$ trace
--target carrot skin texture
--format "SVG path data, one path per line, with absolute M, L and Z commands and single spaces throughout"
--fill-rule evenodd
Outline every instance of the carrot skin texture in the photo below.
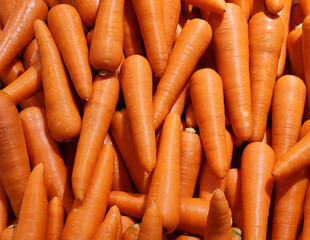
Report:
M 16 229 L 14 240 L 26 240 L 30 239 L 37 240 L 41 240 L 45 239 L 46 228 L 47 214 L 47 204 L 48 206 L 46 189 L 44 184 L 43 173 L 43 164 L 38 164 L 32 171 L 30 175 L 24 195 L 19 215 L 18 223 Z
M 248 0 L 228 0 L 225 2 L 230 3 L 234 3 L 238 5 L 241 9 L 243 13 L 247 20 L 249 20 L 250 16 L 250 1 Z
M 102 0 L 99 4 L 98 11 L 95 23 L 93 37 L 91 42 L 89 59 L 92 66 L 97 70 L 107 70 L 112 73 L 117 69 L 121 62 L 123 53 L 123 18 L 124 0 Z
M 59 239 L 64 225 L 64 214 L 62 202 L 58 197 L 54 197 L 49 201 L 47 209 L 47 219 L 46 236 L 46 240 L 55 240 Z
M 0 72 L 2 72 L 18 54 L 30 41 L 34 37 L 33 24 L 36 19 L 46 20 L 48 8 L 44 1 L 40 0 L 18 0 L 5 27 L 0 35 Z
M 15 216 L 18 216 L 22 199 L 30 173 L 30 166 L 26 143 L 22 127 L 21 120 L 15 105 L 9 96 L 1 90 L 0 92 L 0 111 L 1 115 L 0 122 L 0 173 L 1 181 L 10 201 L 10 203 L 13 209 Z
M 122 224 L 122 236 L 123 236 L 125 232 L 131 225 L 135 224 L 135 219 L 131 217 L 124 215 L 121 216 Z
M 136 223 L 132 225 L 125 231 L 125 232 L 122 238 L 122 240 L 137 240 L 138 238 L 139 233 L 140 229 L 140 224 Z
M 0 16 L 1 22 L 3 26 L 4 28 L 12 12 L 17 1 L 18 0 L 3 0 L 1 1 L 0 2 Z
M 190 21 L 185 25 L 172 50 L 169 57 L 166 69 L 158 84 L 153 98 L 154 110 L 154 119 L 155 129 L 157 130 L 162 123 L 174 104 L 178 97 L 199 60 L 202 55 L 211 41 L 212 33 L 210 25 L 204 20 L 196 18 Z
M 246 19 L 243 15 L 239 6 L 231 3 L 227 3 L 227 11 L 222 15 L 211 13 L 209 17 L 209 21 L 213 31 L 213 44 L 218 71 L 223 81 L 225 101 L 228 111 L 231 124 L 234 132 L 237 137 L 242 140 L 246 140 L 251 136 L 252 130 L 251 99 L 249 65 L 249 48 L 248 27 Z M 230 68 L 227 68 L 226 62 L 230 62 Z M 226 42 L 229 37 L 230 41 Z
M 15 80 L 23 73 L 25 72 L 25 68 L 24 68 L 23 64 L 19 58 L 20 57 L 15 57 L 8 67 L 1 72 L 0 74 L 0 78 L 3 84 L 6 86 L 8 85 Z
M 83 21 L 87 27 L 91 27 L 94 25 L 100 1 L 101 0 L 75 0 L 75 2 L 76 8 Z
M 170 111 L 171 112 L 176 112 L 181 117 L 184 111 L 185 106 L 189 98 L 189 84 L 190 83 L 186 84 L 182 91 L 175 102 Z
M 222 14 L 227 10 L 227 6 L 225 1 L 219 0 L 214 1 L 198 0 L 182 0 L 185 2 L 204 10 L 209 10 L 207 11 L 213 12 L 218 14 Z
M 302 29 L 303 28 L 299 27 L 290 32 L 287 39 L 287 48 L 291 66 L 292 74 L 295 75 L 303 80 L 305 80 L 305 76 L 303 58 L 302 36 Z
M 79 96 L 83 99 L 86 100 L 90 98 L 92 90 L 92 73 L 88 57 L 89 53 L 81 19 L 76 9 L 68 4 L 61 4 L 54 7 L 49 11 L 47 19 L 49 28 L 60 52 L 69 73 L 71 79 Z
M 9 208 L 9 203 L 8 198 L 3 186 L 2 182 L 0 180 L 0 233 L 6 228 L 8 220 Z

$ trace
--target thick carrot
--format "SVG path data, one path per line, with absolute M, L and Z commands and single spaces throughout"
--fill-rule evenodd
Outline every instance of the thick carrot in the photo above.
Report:
M 266 7 L 270 13 L 276 14 L 280 12 L 283 8 L 284 6 L 285 0 L 265 0 L 265 3 Z
M 233 3 L 237 5 L 241 8 L 242 12 L 248 21 L 250 17 L 250 0 L 228 0 L 225 2 L 229 3 Z
M 140 224 L 136 223 L 132 225 L 127 229 L 122 238 L 122 240 L 137 240 L 138 238 L 139 233 L 140 229 Z
M 12 12 L 17 1 L 18 0 L 1 0 L 0 3 L 0 18 L 3 25 L 4 28 Z
M 150 64 L 143 56 L 137 55 L 131 55 L 124 60 L 121 71 L 121 85 L 131 129 L 134 143 L 139 163 L 144 170 L 148 172 L 152 172 L 156 163 L 156 147 L 154 123 L 153 119 L 152 88 L 152 70 Z
M 115 113 L 111 123 L 110 129 L 114 140 L 120 152 L 127 167 L 132 180 L 139 193 L 147 193 L 150 184 L 151 178 L 151 174 L 142 169 L 139 163 L 137 156 L 136 150 L 133 142 L 133 138 L 130 126 L 129 120 L 126 109 L 123 109 Z
M 231 235 L 231 218 L 229 206 L 226 198 L 224 192 L 219 189 L 216 189 L 213 193 L 210 202 L 209 211 L 207 219 L 204 240 L 210 240 L 214 239 L 215 240 L 219 239 L 228 240 L 232 238 Z
M 190 77 L 190 93 L 196 119 L 199 129 L 201 139 L 206 157 L 210 168 L 213 173 L 220 178 L 224 178 L 229 166 L 227 162 L 227 156 L 225 138 L 225 119 L 224 100 L 222 79 L 214 70 L 205 68 L 197 71 Z M 203 104 L 207 102 L 209 104 Z
M 24 47 L 30 42 L 34 35 L 33 25 L 36 19 L 46 20 L 48 8 L 44 1 L 40 0 L 18 0 L 5 27 L 0 35 L 0 72 L 2 72 L 13 60 Z
M 310 13 L 310 5 L 309 1 L 305 0 L 299 0 L 300 6 L 301 4 L 302 11 L 304 15 L 304 16 L 308 16 Z
M 16 226 L 18 225 L 14 224 L 12 225 L 11 225 L 6 228 L 1 232 L 0 236 L 0 240 L 13 240 L 14 238 L 14 237 L 16 230 Z
M 112 146 L 106 143 L 102 148 L 93 171 L 89 185 L 83 201 L 75 206 L 73 206 L 69 214 L 62 232 L 60 239 L 76 239 L 74 240 L 81 239 L 85 240 L 93 238 L 95 234 L 97 229 L 103 220 L 106 212 L 108 199 L 109 195 L 112 185 L 113 171 L 114 165 L 114 156 Z M 87 219 L 87 224 L 85 224 L 85 219 Z
M 72 176 L 72 186 L 75 197 L 79 201 L 83 200 L 84 195 L 88 186 L 92 171 L 98 156 L 113 117 L 119 95 L 120 87 L 119 81 L 116 77 L 111 75 L 106 77 L 102 77 L 97 75 L 94 79 L 91 98 L 86 104 L 84 110 L 81 131 L 76 153 Z
M 140 229 L 138 237 L 138 240 L 149 240 L 147 239 L 154 240 L 161 240 L 162 238 L 162 231 L 163 233 L 162 226 L 162 222 L 160 214 L 157 207 L 155 203 L 152 203 L 146 210 L 144 214 L 140 225 Z
M 173 48 L 170 54 L 166 69 L 158 84 L 153 98 L 154 110 L 154 117 L 155 129 L 158 129 L 171 109 L 178 96 L 181 92 L 186 83 L 199 60 L 209 44 L 211 40 L 212 32 L 209 24 L 205 21 L 197 18 L 189 21 L 184 27 Z M 184 49 L 186 49 L 186 54 L 184 54 Z
M 55 240 L 59 239 L 64 225 L 64 212 L 62 203 L 61 199 L 57 197 L 53 197 L 49 202 L 48 204 L 47 211 L 46 236 L 45 240 Z
M 53 139 L 48 128 L 46 114 L 45 110 L 36 107 L 32 107 L 21 111 L 20 115 L 22 123 L 31 164 L 33 168 L 40 163 L 43 163 L 44 167 L 44 180 L 47 192 L 48 201 L 50 200 L 55 196 L 59 197 L 65 209 L 65 216 L 69 213 L 74 199 L 67 173 L 63 158 L 62 157 L 60 147 L 57 142 Z
M 305 198 L 305 203 L 303 215 L 304 219 L 302 230 L 302 236 L 301 240 L 306 240 L 310 238 L 310 188 L 308 187 Z
M 69 80 L 57 46 L 50 32 L 45 23 L 41 20 L 36 20 L 34 24 L 35 35 L 37 40 L 40 55 L 40 59 L 42 66 L 42 79 L 46 111 L 49 129 L 54 139 L 59 142 L 77 137 L 80 133 L 81 119 L 71 88 Z
M 180 117 L 181 117 L 184 111 L 185 106 L 190 94 L 189 91 L 189 83 L 187 83 L 178 97 L 176 101 L 172 107 L 170 111 L 170 112 L 174 112 L 180 115 Z
M 8 220 L 9 209 L 9 204 L 6 192 L 5 191 L 3 185 L 0 180 L 0 233 L 6 228 Z
M 228 111 L 231 124 L 234 132 L 237 137 L 242 140 L 246 140 L 251 136 L 252 130 L 251 102 L 250 81 L 249 68 L 248 27 L 246 19 L 243 15 L 239 6 L 231 3 L 227 3 L 227 11 L 222 15 L 211 13 L 209 17 L 209 21 L 213 31 L 213 43 L 218 71 L 223 81 L 225 101 Z M 230 68 L 227 67 L 227 62 L 229 62 Z
M 44 184 L 43 173 L 43 164 L 38 164 L 32 171 L 29 177 L 28 183 L 24 193 L 19 215 L 16 231 L 14 236 L 14 240 L 41 240 L 45 239 L 46 230 L 47 212 L 47 205 L 48 205 L 46 189 Z
M 91 27 L 94 25 L 98 9 L 100 1 L 101 0 L 75 0 L 76 8 L 78 11 L 83 21 L 87 27 Z
M 16 107 L 11 98 L 7 94 L 0 90 L 0 178 L 9 199 L 15 215 L 18 217 L 23 195 L 25 190 L 30 172 L 30 166 L 26 143 L 22 127 L 22 124 Z
M 124 4 L 124 0 L 103 0 L 100 1 L 97 15 L 95 23 L 93 37 L 91 42 L 90 51 L 90 56 L 89 56 L 91 65 L 101 74 L 105 74 L 110 72 L 113 73 L 121 63 L 123 52 L 123 40 L 124 36 L 123 31 L 123 20 Z
M 305 17 L 302 11 L 300 3 L 298 1 L 294 3 L 293 3 L 291 7 L 291 13 L 289 23 L 289 32 L 290 32 L 303 22 L 303 21 Z
M 253 142 L 246 146 L 242 154 L 241 165 L 241 191 L 243 214 L 243 233 L 245 239 L 266 239 L 269 210 L 274 181 L 271 175 L 271 173 L 275 160 L 275 155 L 271 147 L 264 143 L 258 142 Z
M 148 0 L 141 1 L 139 0 L 131 0 L 137 17 L 144 44 L 146 50 L 146 54 L 152 68 L 154 75 L 158 77 L 161 77 L 166 67 L 168 58 L 168 47 L 165 30 L 164 19 L 163 13 L 162 0 L 154 0 L 156 1 Z M 154 21 L 150 21 L 150 19 L 154 19 Z
M 223 0 L 187 0 L 183 0 L 183 1 L 193 5 L 201 9 L 210 11 L 218 14 L 222 14 L 227 10 L 227 6 L 225 1 Z
M 78 94 L 82 99 L 89 100 L 92 90 L 92 73 L 88 57 L 89 53 L 81 19 L 76 9 L 70 5 L 64 4 L 59 4 L 49 11 L 47 19 L 49 28 L 60 52 L 76 90 Z M 70 25 L 70 28 L 66 27 Z
M 198 127 L 196 119 L 194 113 L 194 111 L 191 99 L 189 98 L 187 102 L 185 112 L 185 116 L 186 126 L 190 128 L 196 128 Z
M 121 216 L 122 224 L 122 236 L 123 236 L 125 232 L 131 225 L 135 224 L 135 219 L 131 217 L 124 215 Z
M 252 124 L 253 122 L 252 134 L 249 140 L 251 142 L 262 140 L 266 129 L 268 115 L 271 103 L 275 81 L 276 81 L 278 65 L 281 49 L 281 44 L 278 44 L 283 41 L 283 24 L 281 18 L 277 15 L 271 14 L 265 11 L 257 13 L 252 17 L 249 23 L 249 34 L 250 72 L 251 94 Z
M 38 46 L 36 38 L 35 38 L 23 49 L 22 54 L 22 60 L 25 67 L 27 69 L 35 63 L 39 61 L 40 61 L 39 50 L 38 51 Z

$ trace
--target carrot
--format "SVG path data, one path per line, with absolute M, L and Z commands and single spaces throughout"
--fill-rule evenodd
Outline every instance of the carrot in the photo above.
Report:
M 252 128 L 251 101 L 249 67 L 248 28 L 246 19 L 242 14 L 240 7 L 231 3 L 227 3 L 227 11 L 222 15 L 211 13 L 209 19 L 209 21 L 213 31 L 213 40 L 215 56 L 219 74 L 223 81 L 223 85 L 225 101 L 227 107 L 232 128 L 237 137 L 242 140 L 246 140 L 251 136 Z M 231 67 L 227 68 L 227 63 L 228 61 Z
M 90 56 L 89 56 L 91 65 L 101 74 L 105 74 L 110 72 L 113 73 L 121 63 L 123 51 L 123 18 L 124 0 L 114 0 L 112 1 L 104 0 L 100 1 L 97 15 L 95 23 L 93 37 L 91 42 L 90 51 Z
M 20 239 L 25 240 L 30 239 L 34 240 L 38 239 L 45 239 L 46 230 L 47 212 L 47 204 L 48 206 L 46 189 L 44 184 L 43 173 L 43 164 L 38 164 L 32 171 L 29 177 L 28 183 L 24 193 L 22 202 L 19 214 L 18 222 L 14 236 L 14 240 L 18 240 Z
M 49 202 L 47 208 L 47 213 L 46 236 L 45 240 L 55 240 L 60 238 L 61 232 L 63 228 L 64 222 L 64 213 L 61 199 L 57 197 L 53 197 Z
M 225 140 L 225 114 L 224 105 L 223 86 L 221 78 L 213 69 L 200 69 L 191 76 L 190 83 L 190 93 L 196 119 L 199 128 L 201 139 L 206 157 L 210 168 L 213 173 L 220 178 L 224 178 L 225 175 L 229 167 L 227 163 L 227 156 Z M 207 102 L 210 104 L 203 104 Z
M 161 240 L 162 238 L 162 231 L 163 233 L 162 226 L 162 221 L 157 207 L 155 203 L 152 203 L 146 210 L 144 214 L 140 225 L 140 229 L 138 237 L 138 240 L 148 240 L 146 239 L 155 240 Z
M 121 71 L 121 84 L 126 106 L 128 117 L 130 124 L 134 143 L 139 163 L 144 170 L 148 172 L 152 172 L 156 163 L 156 151 L 155 132 L 153 120 L 152 88 L 152 70 L 148 60 L 139 55 L 133 55 L 125 58 Z
M 94 25 L 98 9 L 100 1 L 98 0 L 75 0 L 76 8 L 83 21 L 87 27 L 91 27 Z
M 40 55 L 40 59 L 42 66 L 42 79 L 46 111 L 49 129 L 53 137 L 56 141 L 60 142 L 77 137 L 80 133 L 81 119 L 76 103 L 74 99 L 69 80 L 59 52 L 50 32 L 45 23 L 41 20 L 36 20 L 34 24 L 35 35 L 37 40 Z
M 302 235 L 301 240 L 304 240 L 309 239 L 310 235 L 310 207 L 309 203 L 310 197 L 310 190 L 309 185 L 305 196 L 305 203 L 303 215 L 304 219 L 302 230 Z
M 60 0 L 44 0 L 44 1 L 47 5 L 50 9 L 51 8 L 58 4 L 62 3 L 61 2 Z
M 283 8 L 284 6 L 285 0 L 265 0 L 265 3 L 266 7 L 270 13 L 276 14 L 280 12 Z
M 199 172 L 203 157 L 203 150 L 200 138 L 198 134 L 196 134 L 195 130 L 190 128 L 186 128 L 185 131 L 181 131 L 181 141 L 180 164 L 181 186 L 181 197 L 193 197 Z
M 309 70 L 310 62 L 308 58 L 310 55 L 310 17 L 308 16 L 306 16 L 303 22 L 302 27 L 302 48 L 303 58 L 304 70 L 305 78 L 304 78 L 307 89 L 307 97 L 308 95 L 309 97 L 310 89 L 309 91 L 310 81 L 310 75 Z M 309 102 L 310 104 L 310 98 L 308 97 L 308 102 L 307 100 L 308 105 L 308 109 L 310 107 Z
M 0 73 L 0 78 L 3 84 L 6 86 L 8 85 L 25 72 L 25 69 L 22 62 L 20 61 L 19 57 L 16 57 L 6 69 Z
M 26 69 L 27 69 L 31 66 L 35 64 L 36 62 L 40 61 L 39 50 L 38 51 L 38 46 L 36 38 L 35 38 L 23 49 L 22 53 L 22 57 L 23 63 Z
M 170 54 L 166 69 L 162 77 L 159 82 L 153 98 L 154 110 L 154 119 L 155 129 L 158 129 L 171 109 L 178 96 L 181 92 L 195 67 L 203 53 L 206 49 L 210 42 L 212 34 L 210 26 L 206 21 L 199 19 L 193 19 L 186 24 L 176 42 Z M 187 49 L 187 54 L 184 54 L 184 49 Z
M 161 77 L 166 67 L 168 58 L 168 46 L 166 37 L 163 12 L 162 1 L 158 0 L 153 1 L 149 0 L 142 1 L 138 0 L 131 0 L 133 6 L 136 14 L 143 40 L 146 51 L 146 54 L 152 68 L 154 75 L 158 77 Z M 156 19 L 156 21 L 150 21 L 150 19 Z
M 75 4 L 75 0 L 61 0 L 61 3 L 64 4 L 70 5 L 75 8 L 76 8 Z
M 122 224 L 122 236 L 123 236 L 125 232 L 131 225 L 135 224 L 135 219 L 131 217 L 124 215 L 121 216 Z
M 178 114 L 181 117 L 184 111 L 185 106 L 187 101 L 189 97 L 189 83 L 187 83 L 178 97 L 171 109 L 170 112 L 174 112 Z
M 216 189 L 213 193 L 210 202 L 209 211 L 207 219 L 204 240 L 219 239 L 227 239 L 227 240 L 232 238 L 231 233 L 231 220 L 230 211 L 227 200 L 222 190 Z
M 310 132 L 310 119 L 309 119 L 303 123 L 300 129 L 299 134 L 298 140 L 302 139 L 304 136 Z
M 21 111 L 20 115 L 22 123 L 31 164 L 33 168 L 40 163 L 43 163 L 44 167 L 44 180 L 47 192 L 48 201 L 50 200 L 55 196 L 59 197 L 65 209 L 65 216 L 69 213 L 74 199 L 64 162 L 62 157 L 60 148 L 57 142 L 52 137 L 47 124 L 46 110 L 35 107 L 31 107 Z M 43 159 L 42 156 L 46 156 Z
M 185 25 L 189 20 L 189 19 L 184 16 L 183 15 L 183 11 L 181 11 L 181 12 L 179 16 L 179 21 L 176 29 L 175 36 L 175 42 L 179 36 Z M 182 6 L 183 2 L 181 0 L 181 8 L 182 8 Z M 184 10 L 182 9 L 180 9 L 182 10 Z
M 242 154 L 241 165 L 241 191 L 243 214 L 243 234 L 245 239 L 266 239 L 267 231 L 267 226 L 271 196 L 274 184 L 274 181 L 271 174 L 275 159 L 275 155 L 271 147 L 264 143 L 258 142 L 253 142 L 246 146 Z
M 1 0 L 0 3 L 0 18 L 4 28 L 12 12 L 17 1 L 18 0 Z
M 138 223 L 131 225 L 126 231 L 123 236 L 122 240 L 137 240 L 138 238 L 139 233 L 140 229 L 140 224 L 136 224 Z
M 251 93 L 252 124 L 253 122 L 252 134 L 249 140 L 251 142 L 262 140 L 266 129 L 268 113 L 270 109 L 274 86 L 276 80 L 278 64 L 281 50 L 281 44 L 278 43 L 283 41 L 283 24 L 281 18 L 277 15 L 271 14 L 265 11 L 257 13 L 252 17 L 249 23 L 249 37 L 250 69 Z
M 2 91 L 0 91 L 0 178 L 6 192 L 15 215 L 18 217 L 23 195 L 25 190 L 30 172 L 30 167 L 26 143 L 19 115 L 15 105 L 10 97 Z
M 108 199 L 112 185 L 113 172 L 114 164 L 114 158 L 112 146 L 106 143 L 102 148 L 94 168 L 88 188 L 84 198 L 82 202 L 77 204 L 73 206 L 69 214 L 62 232 L 60 239 L 81 239 L 85 240 L 93 238 L 95 234 L 97 229 L 103 220 L 106 212 Z M 87 219 L 87 224 L 85 224 L 85 219 Z
M 72 175 L 72 186 L 75 197 L 79 201 L 83 200 L 84 195 L 88 186 L 92 171 L 96 161 L 113 117 L 119 95 L 120 87 L 119 80 L 114 76 L 101 77 L 98 74 L 94 79 L 91 98 L 85 105 L 80 136 L 78 143 Z
M 185 116 L 186 126 L 190 128 L 196 128 L 198 127 L 196 119 L 194 113 L 194 111 L 191 99 L 189 97 L 189 100 L 187 102 L 185 112 Z
M 76 90 L 78 94 L 82 99 L 89 100 L 92 90 L 92 73 L 88 57 L 89 53 L 86 40 L 84 33 L 81 19 L 76 9 L 70 5 L 64 4 L 59 4 L 49 11 L 47 19 L 49 28 L 60 52 Z M 66 27 L 70 25 L 70 28 Z
M 308 16 L 310 13 L 310 6 L 309 1 L 305 0 L 299 0 L 300 5 L 302 9 L 302 11 L 304 15 L 304 16 Z
M 6 228 L 8 220 L 9 208 L 9 204 L 6 192 L 5 191 L 3 185 L 0 180 L 0 233 Z
M 294 3 L 293 3 L 291 7 L 291 13 L 289 23 L 289 32 L 290 32 L 296 28 L 296 27 L 302 23 L 305 17 L 303 13 L 299 2 L 298 1 Z
M 193 5 L 201 9 L 220 14 L 222 14 L 227 10 L 226 7 L 226 2 L 222 0 L 207 1 L 205 0 L 183 0 L 183 1 Z
M 250 17 L 250 0 L 228 0 L 225 2 L 229 3 L 233 3 L 237 5 L 241 8 L 242 12 L 248 21 Z
M 240 229 L 235 227 L 232 227 L 231 230 L 232 236 L 232 240 L 242 240 L 243 238 L 243 237 L 242 233 Z
M 0 240 L 13 240 L 14 238 L 14 237 L 16 230 L 16 226 L 18 225 L 14 224 L 12 225 L 11 225 L 6 228 L 1 232 L 0 236 Z
M 116 112 L 112 120 L 110 127 L 111 132 L 116 144 L 127 167 L 132 180 L 139 193 L 147 193 L 150 184 L 151 178 L 151 174 L 142 169 L 139 163 L 137 156 L 136 150 L 133 142 L 133 138 L 130 126 L 129 120 L 126 109 L 121 110 Z

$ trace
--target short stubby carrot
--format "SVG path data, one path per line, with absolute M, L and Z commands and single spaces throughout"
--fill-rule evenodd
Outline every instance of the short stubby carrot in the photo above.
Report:
M 223 0 L 183 0 L 183 1 L 199 8 L 203 10 L 207 10 L 218 14 L 223 14 L 227 9 L 226 2 Z
M 98 9 L 100 1 L 101 0 L 75 0 L 74 3 L 75 1 L 76 8 L 79 13 L 79 14 L 81 17 L 83 22 L 87 27 L 91 27 L 94 25 L 97 14 Z
M 230 3 L 227 3 L 227 11 L 222 15 L 211 13 L 209 17 L 209 21 L 213 31 L 213 44 L 218 71 L 223 81 L 225 101 L 227 107 L 232 128 L 236 136 L 243 141 L 248 139 L 251 135 L 252 131 L 251 96 L 250 87 L 249 60 L 249 47 L 248 26 L 247 21 L 238 5 Z M 230 67 L 226 67 L 228 62 Z

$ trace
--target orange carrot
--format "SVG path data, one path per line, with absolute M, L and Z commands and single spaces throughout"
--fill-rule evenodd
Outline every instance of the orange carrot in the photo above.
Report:
M 114 76 L 101 77 L 97 75 L 94 79 L 91 98 L 86 104 L 84 110 L 81 131 L 76 153 L 72 176 L 72 186 L 75 197 L 79 201 L 83 200 L 84 195 L 88 186 L 94 166 L 100 151 L 104 139 L 106 135 L 114 113 L 119 95 L 120 87 L 119 80 Z
M 14 240 L 41 240 L 45 239 L 46 230 L 47 212 L 47 205 L 48 205 L 46 189 L 44 184 L 43 173 L 43 164 L 38 164 L 32 171 L 29 177 L 28 183 L 24 193 L 22 202 L 19 214 L 18 222 L 14 236 Z
M 87 27 L 91 27 L 94 25 L 97 13 L 100 0 L 75 0 L 76 8 L 83 21 Z
M 302 11 L 300 3 L 298 1 L 294 3 L 293 3 L 291 7 L 291 13 L 289 23 L 289 32 L 291 32 L 296 27 L 302 23 L 305 17 Z
M 211 13 L 209 19 L 213 32 L 213 43 L 218 71 L 223 81 L 225 101 L 228 111 L 231 124 L 234 132 L 237 137 L 242 140 L 246 140 L 251 136 L 252 128 L 251 103 L 250 83 L 249 68 L 248 27 L 246 19 L 243 15 L 239 6 L 231 3 L 227 3 L 227 11 L 222 15 Z M 227 62 L 229 62 L 230 67 L 227 69 Z
M 8 85 L 15 80 L 23 73 L 25 72 L 25 69 L 22 62 L 20 61 L 19 57 L 16 57 L 6 69 L 0 73 L 0 78 L 3 84 L 6 86 Z
M 201 9 L 220 14 L 223 14 L 227 9 L 226 2 L 222 0 L 213 0 L 209 1 L 205 0 L 183 0 L 183 1 L 193 5 Z
M 301 4 L 302 11 L 304 15 L 304 16 L 308 16 L 310 13 L 310 6 L 309 1 L 305 0 L 299 0 L 300 6 Z
M 304 219 L 302 231 L 302 235 L 301 240 L 304 240 L 309 239 L 310 235 L 310 204 L 309 206 L 310 200 L 310 188 L 308 187 L 305 198 L 305 203 L 303 215 L 304 215 Z
M 6 192 L 5 191 L 3 185 L 0 180 L 0 233 L 6 228 L 8 220 L 9 208 L 9 204 Z
M 241 162 L 241 191 L 243 214 L 243 233 L 245 239 L 266 239 L 267 231 L 267 226 L 271 196 L 274 184 L 274 181 L 271 175 L 271 173 L 275 160 L 275 155 L 271 147 L 264 143 L 258 142 L 253 142 L 246 146 L 243 152 Z
M 135 219 L 131 217 L 124 215 L 121 216 L 122 224 L 122 236 L 123 236 L 125 232 L 131 225 L 135 224 Z
M 65 166 L 58 143 L 53 139 L 49 131 L 47 124 L 46 112 L 42 109 L 36 107 L 32 107 L 21 111 L 20 115 L 22 123 L 31 164 L 33 168 L 40 163 L 43 163 L 44 167 L 44 180 L 47 192 L 48 201 L 50 200 L 55 196 L 59 197 L 65 209 L 65 215 L 69 214 L 73 201 L 73 195 Z M 43 159 L 42 156 L 46 156 Z
M 189 97 L 189 83 L 187 83 L 178 97 L 176 101 L 172 107 L 170 111 L 170 112 L 174 112 L 178 114 L 181 117 L 184 111 L 184 108 Z
M 310 132 L 310 119 L 309 119 L 303 123 L 300 129 L 299 134 L 298 140 L 302 139 L 304 136 Z
M 17 224 L 12 224 L 14 225 L 11 225 L 6 228 L 1 232 L 0 236 L 0 240 L 12 240 L 14 239 L 15 231 L 16 233 L 16 228 Z
M 55 6 L 56 5 L 61 3 L 61 0 L 44 0 L 44 1 L 47 5 L 50 9 L 51 8 Z
M 186 106 L 185 115 L 186 126 L 192 128 L 196 128 L 198 127 L 196 119 L 194 113 L 192 102 L 190 98 L 189 97 L 189 101 L 188 99 Z
M 138 238 L 139 233 L 140 229 L 140 224 L 136 224 L 138 223 L 131 225 L 126 231 L 123 236 L 122 239 L 123 240 L 137 240 Z
M 18 0 L 1 0 L 0 3 L 0 18 L 4 28 L 12 12 L 17 1 Z
M 89 53 L 81 19 L 76 9 L 70 5 L 64 4 L 59 4 L 49 11 L 47 19 L 49 28 L 60 52 L 76 90 L 78 94 L 82 99 L 89 100 L 92 90 L 92 73 L 88 57 Z M 66 27 L 70 25 L 70 28 Z
M 25 190 L 30 172 L 30 167 L 27 148 L 20 118 L 15 105 L 10 97 L 2 91 L 0 91 L 0 178 L 6 192 L 15 215 L 18 217 L 23 195 Z
M 227 240 L 231 239 L 231 218 L 230 211 L 227 200 L 223 191 L 216 189 L 213 193 L 210 202 L 209 211 L 207 219 L 204 240 L 208 240 L 227 239 Z
M 22 57 L 23 63 L 26 69 L 27 69 L 31 66 L 35 64 L 36 62 L 40 61 L 39 50 L 38 51 L 38 46 L 36 38 L 35 38 L 23 49 L 22 53 Z
M 81 239 L 85 240 L 93 238 L 99 226 L 103 220 L 106 212 L 107 206 L 108 198 L 112 185 L 113 172 L 114 164 L 114 156 L 112 146 L 106 143 L 102 148 L 94 168 L 89 185 L 87 191 L 83 200 L 79 205 L 79 203 L 72 207 L 72 209 L 69 214 L 62 232 L 60 239 L 76 239 L 74 240 Z M 85 224 L 84 219 L 87 219 L 88 224 Z
M 237 5 L 241 8 L 242 12 L 248 21 L 250 17 L 250 0 L 228 0 L 225 2 L 229 3 L 233 3 Z
M 153 98 L 154 110 L 154 117 L 155 129 L 158 129 L 171 109 L 178 96 L 181 92 L 197 63 L 211 41 L 212 32 L 209 24 L 205 21 L 197 18 L 189 21 L 184 27 L 173 48 L 170 54 L 166 69 L 162 77 L 159 82 Z M 187 49 L 187 54 L 184 54 L 184 49 Z
M 130 124 L 134 143 L 139 163 L 144 170 L 148 172 L 152 172 L 156 163 L 156 151 L 155 132 L 153 118 L 152 89 L 152 70 L 148 60 L 139 55 L 133 55 L 125 58 L 121 71 L 121 84 L 128 116 Z
M 251 92 L 252 124 L 253 122 L 252 134 L 249 140 L 250 142 L 262 140 L 266 129 L 268 113 L 270 108 L 273 92 L 275 81 L 276 81 L 279 57 L 280 57 L 281 45 L 278 43 L 283 41 L 283 24 L 281 18 L 277 15 L 271 14 L 265 11 L 257 13 L 252 17 L 249 23 L 249 36 L 250 70 Z
M 310 85 L 310 74 L 309 70 L 310 62 L 308 58 L 310 55 L 310 19 L 309 14 L 304 20 L 302 26 L 302 46 L 303 60 L 304 66 L 305 82 L 307 89 L 307 96 L 309 96 L 310 91 L 309 89 Z M 310 98 L 308 97 L 307 101 L 308 105 L 308 109 L 310 107 L 309 102 L 310 104 Z
M 265 0 L 265 3 L 266 7 L 270 13 L 276 14 L 280 12 L 283 8 L 284 6 L 285 0 Z
M 123 18 L 124 0 L 103 0 L 100 1 L 97 15 L 95 23 L 93 37 L 91 42 L 90 51 L 90 56 L 89 56 L 91 65 L 101 74 L 105 74 L 110 72 L 114 73 L 117 68 L 120 64 L 122 59 L 123 49 Z
M 64 222 L 64 214 L 62 202 L 58 197 L 54 197 L 49 201 L 47 209 L 47 219 L 46 236 L 45 240 L 55 240 L 60 239 L 61 232 L 63 228 Z

